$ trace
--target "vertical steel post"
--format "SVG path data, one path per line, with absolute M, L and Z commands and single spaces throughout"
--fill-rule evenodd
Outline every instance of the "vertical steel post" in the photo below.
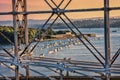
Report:
M 24 27 L 25 31 L 24 29 L 25 33 L 25 39 L 24 37 L 25 41 L 25 47 L 27 47 L 28 43 L 28 27 L 27 14 L 25 14 L 23 15 L 24 19 Z M 29 75 L 30 77 L 29 70 L 29 65 L 26 65 L 26 79 L 29 80 Z M 27 1 L 25 0 L 23 0 L 24 8 L 24 12 L 27 12 Z M 27 50 L 26 52 L 28 52 Z M 27 57 L 28 57 L 28 56 L 27 55 Z
M 14 53 L 15 57 L 14 61 L 17 63 L 18 59 L 18 38 L 17 31 L 16 18 L 17 15 L 14 13 L 16 12 L 15 8 L 16 0 L 12 0 L 12 6 L 13 16 L 13 20 L 14 34 L 14 47 L 15 45 L 14 49 Z M 14 80 L 19 80 L 19 66 L 15 66 L 15 77 L 16 79 Z
M 24 16 L 24 20 L 25 24 L 24 27 L 25 25 L 25 48 L 28 44 L 28 23 L 27 18 L 27 14 L 22 15 Z M 27 1 L 25 0 L 23 1 L 24 5 L 24 12 L 27 12 Z
M 110 70 L 109 72 L 110 65 L 109 67 L 110 63 L 110 29 L 109 16 L 109 0 L 104 0 L 104 36 L 105 40 L 104 38 L 105 42 L 105 67 L 106 73 L 105 71 L 106 75 L 106 80 L 110 80 Z

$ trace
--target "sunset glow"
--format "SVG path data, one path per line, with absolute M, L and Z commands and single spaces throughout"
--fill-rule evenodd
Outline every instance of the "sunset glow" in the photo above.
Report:
M 68 9 L 78 9 L 93 8 L 102 8 L 103 6 L 103 1 L 105 0 L 72 0 L 72 2 L 70 4 L 67 8 Z M 51 10 L 47 4 L 46 4 L 44 0 L 27 0 L 27 9 L 28 11 L 32 11 L 33 9 L 33 11 L 40 10 L 38 11 L 43 10 Z M 103 17 L 103 11 L 99 12 L 90 12 L 80 13 L 82 12 L 78 13 L 70 13 L 68 14 L 70 18 L 75 18 L 73 19 L 82 18 L 86 18 L 99 17 Z M 8 12 L 12 11 L 12 0 L 0 0 L 0 12 Z M 39 14 L 40 15 L 29 15 L 29 17 L 27 18 L 32 19 L 45 19 L 49 16 L 48 14 L 44 14 L 44 18 L 43 15 Z M 120 7 L 120 0 L 110 0 L 110 7 Z M 110 16 L 120 16 L 120 10 L 118 11 L 112 11 L 110 12 Z M 0 16 L 0 20 L 11 20 L 12 18 L 12 16 L 8 15 L 10 16 Z M 65 4 L 66 4 L 68 0 L 65 0 L 65 1 L 61 7 L 62 8 L 63 8 Z M 57 2 L 61 0 L 58 0 L 58 1 Z

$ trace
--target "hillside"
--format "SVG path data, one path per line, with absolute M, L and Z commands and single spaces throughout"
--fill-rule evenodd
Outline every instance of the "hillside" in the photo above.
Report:
M 73 23 L 79 28 L 103 28 L 104 26 L 104 20 L 101 18 L 98 18 L 94 19 L 86 19 L 78 20 L 74 20 Z M 116 28 L 120 27 L 120 18 L 110 18 L 110 27 L 115 28 Z M 53 25 L 54 30 L 55 29 L 59 29 L 60 27 L 60 29 L 65 28 L 67 27 L 65 27 L 66 25 L 62 23 L 57 23 Z M 69 25 L 71 26 L 70 22 Z
M 14 42 L 14 31 L 13 27 L 9 26 L 0 26 L 0 45 L 3 45 L 11 43 L 12 44 L 11 42 Z M 51 39 L 53 38 L 52 35 L 56 35 L 59 34 L 57 35 L 61 34 L 65 34 L 67 32 L 65 31 L 54 31 L 50 28 L 52 27 L 48 27 L 47 29 L 42 29 L 39 35 L 37 37 L 36 35 L 35 41 L 37 41 Z M 37 32 L 38 34 L 38 29 L 34 28 L 28 28 L 28 38 L 30 42 L 36 34 Z M 24 40 L 23 40 L 25 36 L 24 35 L 24 31 L 22 35 L 21 32 L 18 31 L 18 39 L 20 40 L 17 40 L 21 43 L 24 43 Z
M 93 18 L 89 19 L 75 19 L 77 20 L 72 19 L 72 22 L 79 28 L 103 28 L 104 26 L 104 22 L 103 18 Z M 29 21 L 28 19 L 28 27 L 31 28 L 35 28 L 42 27 L 46 20 L 34 20 L 30 19 Z M 115 27 L 120 27 L 120 17 L 113 17 L 111 18 L 110 19 L 110 27 L 117 28 Z M 62 29 L 66 28 L 66 26 L 59 18 L 56 23 L 55 21 L 55 23 L 52 27 L 52 28 L 57 29 Z M 12 24 L 12 21 L 0 21 L 0 25 L 5 26 L 12 26 L 13 22 Z M 49 27 L 49 26 L 53 20 L 52 18 L 52 20 L 44 27 Z M 72 25 L 70 23 L 67 24 Z

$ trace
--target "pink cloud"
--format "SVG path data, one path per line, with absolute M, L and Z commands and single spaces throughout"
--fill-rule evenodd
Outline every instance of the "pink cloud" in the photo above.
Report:
M 0 0 L 0 4 L 11 4 L 12 2 L 12 0 Z
M 0 0 L 0 12 L 11 11 L 12 9 L 11 10 L 12 4 L 12 0 Z

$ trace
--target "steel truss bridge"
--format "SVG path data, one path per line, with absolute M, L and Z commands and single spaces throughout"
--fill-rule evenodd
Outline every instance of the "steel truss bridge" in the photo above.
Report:
M 38 74 L 48 78 L 50 80 L 57 80 L 53 77 L 51 77 L 44 74 L 43 73 L 30 68 L 29 66 L 34 66 L 43 67 L 48 69 L 54 72 L 59 75 L 60 75 L 60 80 L 63 80 L 63 76 L 64 76 L 62 72 L 65 71 L 66 71 L 66 75 L 69 75 L 69 72 L 74 73 L 85 76 L 94 80 L 102 80 L 103 77 L 106 80 L 110 80 L 110 77 L 111 79 L 113 73 L 116 74 L 120 74 L 120 64 L 114 64 L 120 53 L 120 47 L 118 50 L 112 58 L 111 59 L 110 42 L 110 19 L 109 15 L 110 11 L 115 10 L 119 10 L 120 8 L 120 7 L 109 7 L 109 0 L 104 0 L 104 7 L 102 8 L 98 8 L 78 9 L 70 9 L 68 10 L 67 8 L 72 1 L 73 0 L 68 0 L 68 2 L 64 6 L 63 8 L 59 7 L 62 6 L 64 2 L 64 0 L 60 0 L 62 1 L 58 4 L 54 1 L 56 0 L 44 0 L 46 3 L 51 9 L 52 10 L 44 11 L 27 11 L 27 0 L 11 0 L 12 2 L 12 11 L 10 12 L 0 12 L 0 15 L 12 15 L 13 17 L 14 37 L 14 43 L 9 40 L 5 35 L 1 33 L 1 35 L 5 38 L 13 45 L 14 45 L 14 52 L 15 54 L 13 55 L 7 50 L 3 47 L 0 47 L 10 56 L 8 57 L 0 57 L 0 63 L 8 67 L 14 71 L 15 73 L 15 79 L 17 80 L 21 79 L 18 77 L 22 76 L 26 76 L 26 80 L 29 79 L 30 74 L 29 71 L 32 71 Z M 81 61 L 66 59 L 60 59 L 41 57 L 31 57 L 30 54 L 35 48 L 38 44 L 40 42 L 36 42 L 32 49 L 28 50 L 31 44 L 34 42 L 35 38 L 39 36 L 41 32 L 41 29 L 44 29 L 45 27 L 54 15 L 58 15 L 56 17 L 50 25 L 51 26 L 53 25 L 58 18 L 60 18 L 66 25 L 75 35 L 79 40 L 91 53 L 96 59 L 97 61 L 94 62 L 90 61 Z M 97 11 L 104 11 L 104 42 L 105 52 L 103 56 L 97 49 L 83 34 L 71 20 L 67 15 L 66 13 L 88 12 L 94 12 Z M 47 13 L 51 14 L 44 24 L 43 24 L 42 28 L 38 27 L 38 31 L 34 37 L 31 41 L 32 42 L 28 42 L 28 21 L 27 16 L 31 14 L 49 14 Z M 20 45 L 23 40 L 25 44 L 24 45 L 25 47 L 19 55 L 18 51 L 19 53 L 19 45 Z M 89 76 L 89 74 L 81 72 L 84 71 L 89 72 L 93 72 L 99 75 L 100 76 L 94 77 L 96 76 Z M 26 75 L 21 74 L 19 69 L 20 67 L 25 68 L 26 72 Z M 4 79 L 10 80 L 10 78 L 1 73 L 0 74 L 2 76 L 6 78 Z M 10 64 L 15 65 L 15 69 L 11 68 L 8 64 Z M 81 35 L 83 36 L 84 40 L 75 32 L 75 30 Z M 22 10 L 23 11 L 19 11 L 19 6 Z M 18 16 L 22 14 L 22 18 Z M 69 22 L 72 26 L 72 27 L 67 23 Z M 74 29 L 71 28 L 74 27 Z M 68 22 L 65 21 L 67 20 Z M 19 32 L 20 34 L 17 33 Z M 87 41 L 87 45 L 86 43 Z M 24 59 L 23 57 L 24 55 Z

